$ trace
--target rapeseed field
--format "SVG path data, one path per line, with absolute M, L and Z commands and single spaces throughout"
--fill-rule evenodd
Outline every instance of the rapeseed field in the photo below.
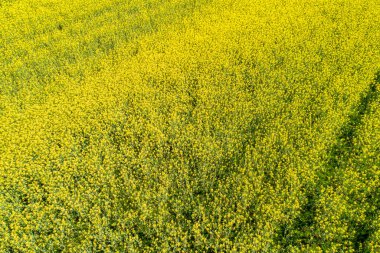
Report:
M 70 0 L 2 0 L 0 8 L 0 252 L 10 253 L 17 252 L 380 252 L 380 4 L 378 0 L 238 0 Z

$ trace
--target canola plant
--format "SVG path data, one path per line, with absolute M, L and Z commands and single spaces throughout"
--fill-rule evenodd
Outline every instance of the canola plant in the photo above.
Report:
M 263 0 L 104 0 L 100 1 L 24 0 L 5 0 L 0 5 L 0 252 L 371 252 L 380 252 L 380 6 L 377 0 Z

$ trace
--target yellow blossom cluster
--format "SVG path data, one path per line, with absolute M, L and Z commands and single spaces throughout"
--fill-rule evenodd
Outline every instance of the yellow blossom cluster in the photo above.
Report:
M 380 7 L 377 0 L 262 0 L 104 0 L 100 1 L 24 0 L 6 0 L 0 4 L 0 252 L 355 252 L 380 252 Z

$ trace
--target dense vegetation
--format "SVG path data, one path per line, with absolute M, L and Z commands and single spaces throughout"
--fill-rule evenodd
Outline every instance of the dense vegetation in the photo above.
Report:
M 0 5 L 0 252 L 328 252 L 380 252 L 380 8 L 378 0 L 271 0 L 264 1 L 242 0 L 86 0 L 5 0 Z

